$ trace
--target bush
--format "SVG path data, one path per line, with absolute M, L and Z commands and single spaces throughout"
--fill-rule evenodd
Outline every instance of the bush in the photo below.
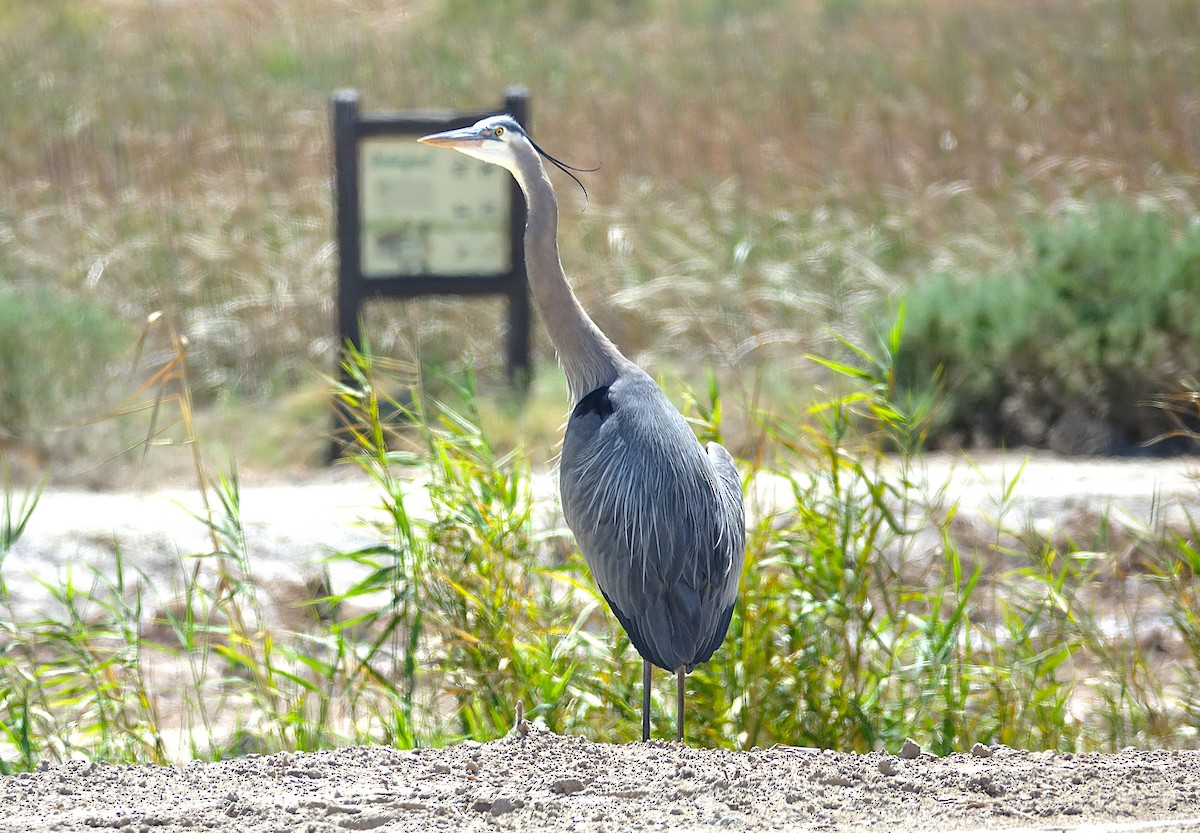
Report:
M 97 414 L 87 412 L 90 403 L 104 391 L 104 381 L 132 341 L 129 326 L 105 303 L 94 299 L 75 297 L 48 285 L 16 286 L 0 284 L 0 423 L 0 436 L 44 457 L 62 445 L 52 429 L 80 423 Z
M 1154 211 L 1138 212 L 1119 204 L 1103 204 L 1090 211 L 1039 223 L 1028 230 L 1029 258 L 1010 272 L 967 276 L 940 275 L 917 285 L 905 298 L 909 321 L 896 363 L 901 386 L 914 387 L 940 371 L 950 391 L 934 443 L 1031 445 L 1068 453 L 1121 453 L 1148 443 L 1172 430 L 1171 418 L 1155 403 L 1178 392 L 1181 379 L 1195 377 L 1200 369 L 1200 319 L 1195 306 L 1200 293 L 1200 228 L 1179 229 L 1173 217 Z

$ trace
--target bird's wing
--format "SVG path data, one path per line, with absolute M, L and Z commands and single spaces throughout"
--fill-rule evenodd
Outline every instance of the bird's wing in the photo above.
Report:
M 642 656 L 664 668 L 690 667 L 707 659 L 725 635 L 740 573 L 744 536 L 741 494 L 732 460 L 724 450 L 706 453 L 680 415 L 649 377 L 639 371 L 623 373 L 613 384 L 582 397 L 569 419 L 559 469 L 564 514 L 603 593 Z
M 721 445 L 715 442 L 708 442 L 704 448 L 717 476 L 726 510 L 731 519 L 727 526 L 734 537 L 731 541 L 734 574 L 740 576 L 744 557 L 746 530 L 741 478 L 732 455 Z M 736 595 L 736 582 L 729 590 L 730 603 Z

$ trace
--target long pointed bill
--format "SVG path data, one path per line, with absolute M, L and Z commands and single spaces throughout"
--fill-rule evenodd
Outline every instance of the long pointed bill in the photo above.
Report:
M 481 147 L 485 139 L 480 130 L 472 126 L 428 135 L 418 138 L 418 142 L 434 146 L 456 148 Z

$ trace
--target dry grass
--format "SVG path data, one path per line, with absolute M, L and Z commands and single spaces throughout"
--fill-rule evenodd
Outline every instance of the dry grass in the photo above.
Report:
M 370 110 L 487 104 L 514 82 L 530 86 L 538 139 L 567 161 L 604 164 L 589 180 L 592 209 L 580 214 L 574 194 L 564 199 L 563 258 L 587 306 L 628 351 L 695 385 L 708 365 L 717 369 L 734 398 L 789 403 L 813 372 L 799 357 L 829 343 L 827 330 L 858 335 L 871 328 L 888 296 L 934 270 L 991 267 L 1014 258 L 1022 219 L 1119 193 L 1195 218 L 1200 190 L 1200 8 L 1188 0 L 1138 5 L 1118 2 L 912 3 L 841 0 L 807 3 L 684 3 L 671 0 L 555 4 L 516 0 L 481 8 L 465 2 L 341 3 L 295 0 L 154 3 L 67 0 L 0 6 L 0 111 L 0 279 L 113 302 L 133 322 L 160 308 L 189 339 L 199 402 L 242 401 L 305 384 L 334 366 L 332 228 L 326 100 L 334 88 L 357 87 Z M 477 364 L 484 393 L 499 386 L 498 306 L 439 301 L 378 317 L 373 333 L 378 351 L 419 356 L 452 372 Z M 538 354 L 545 363 L 552 353 L 539 332 Z

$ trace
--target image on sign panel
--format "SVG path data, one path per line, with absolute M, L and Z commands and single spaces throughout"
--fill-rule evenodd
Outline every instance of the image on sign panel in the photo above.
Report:
M 418 144 L 416 135 L 366 138 L 359 145 L 361 217 L 361 270 L 364 277 L 499 275 L 511 271 L 511 177 L 501 168 L 458 154 L 449 154 Z

